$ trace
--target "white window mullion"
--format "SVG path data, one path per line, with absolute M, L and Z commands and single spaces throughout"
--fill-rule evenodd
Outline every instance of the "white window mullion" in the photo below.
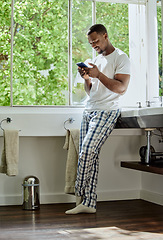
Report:
M 163 55 L 163 5 L 161 0 L 161 16 L 162 30 L 162 57 Z M 162 58 L 162 74 L 163 72 L 163 56 Z M 162 80 L 163 82 L 163 79 Z
M 14 0 L 12 0 L 11 5 L 11 57 L 10 62 L 11 60 L 10 65 L 11 65 L 10 70 L 10 105 L 13 106 L 13 48 L 14 28 L 13 30 L 14 26 Z
M 74 0 L 69 0 L 68 5 L 68 97 L 69 105 L 72 105 L 72 1 Z
M 96 22 L 96 1 L 94 0 L 92 0 L 92 24 L 95 24 Z
M 93 26 L 96 22 L 96 1 L 94 0 L 92 0 L 92 24 Z M 93 48 L 92 50 L 92 57 L 95 58 L 96 56 L 96 52 Z

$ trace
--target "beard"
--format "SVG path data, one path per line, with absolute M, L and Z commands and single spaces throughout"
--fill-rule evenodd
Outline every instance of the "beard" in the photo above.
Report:
M 104 52 L 101 48 L 99 52 L 98 53 L 98 54 L 102 54 Z
M 101 48 L 97 48 L 97 51 L 95 47 L 96 52 L 99 54 L 102 54 L 104 52 Z

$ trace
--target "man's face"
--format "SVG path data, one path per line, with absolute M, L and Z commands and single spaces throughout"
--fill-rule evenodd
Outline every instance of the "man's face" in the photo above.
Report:
M 97 54 L 100 54 L 104 52 L 106 48 L 107 44 L 107 36 L 106 32 L 105 34 L 100 34 L 96 32 L 94 32 L 89 35 L 88 36 L 88 41 L 92 47 L 93 48 L 99 53 Z

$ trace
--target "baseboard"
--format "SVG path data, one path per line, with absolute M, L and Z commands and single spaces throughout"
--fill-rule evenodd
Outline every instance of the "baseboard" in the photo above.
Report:
M 22 203 L 22 195 L 0 195 L 0 206 L 11 205 L 21 205 Z
M 97 193 L 98 197 L 98 201 L 105 201 L 124 200 L 137 199 L 141 199 L 154 203 L 161 205 L 163 205 L 163 195 L 145 190 L 126 190 L 122 191 L 110 191 L 102 192 L 102 191 Z M 41 194 L 40 199 L 41 204 L 60 203 L 64 203 L 75 202 L 75 196 L 67 194 L 61 193 L 53 193 L 49 194 Z M 21 205 L 22 203 L 22 195 L 0 195 L 0 206 L 9 205 Z
M 98 197 L 98 201 L 104 201 L 121 200 L 125 200 L 136 199 L 140 199 L 140 190 L 125 190 L 121 191 L 113 191 L 99 192 L 97 193 Z
M 163 207 L 163 195 L 156 193 L 145 190 L 141 190 L 140 193 L 140 198 L 147 201 L 157 204 L 162 205 Z
M 139 199 L 140 197 L 140 191 L 138 190 L 126 190 L 122 191 L 110 191 L 102 192 L 102 191 L 97 193 L 98 197 L 98 201 L 105 201 L 122 200 L 135 199 Z M 41 204 L 60 203 L 64 203 L 75 202 L 75 196 L 63 193 L 51 193 L 47 194 L 41 194 L 40 198 L 40 202 Z M 22 200 L 22 195 L 6 195 L 4 196 L 0 195 L 0 204 L 1 206 L 6 205 L 22 205 L 23 199 Z

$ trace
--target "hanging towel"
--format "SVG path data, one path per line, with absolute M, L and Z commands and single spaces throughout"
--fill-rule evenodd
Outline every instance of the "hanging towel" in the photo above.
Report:
M 4 173 L 9 176 L 16 176 L 18 173 L 19 147 L 19 131 L 17 130 L 4 130 L 4 147 L 2 153 L 1 160 L 0 173 Z
M 75 183 L 77 172 L 78 157 L 79 151 L 79 129 L 70 129 L 72 130 L 67 130 L 65 142 L 63 149 L 64 149 L 68 150 L 67 155 L 66 169 L 65 178 L 65 190 L 64 188 L 65 193 L 70 194 L 74 194 L 75 192 Z

